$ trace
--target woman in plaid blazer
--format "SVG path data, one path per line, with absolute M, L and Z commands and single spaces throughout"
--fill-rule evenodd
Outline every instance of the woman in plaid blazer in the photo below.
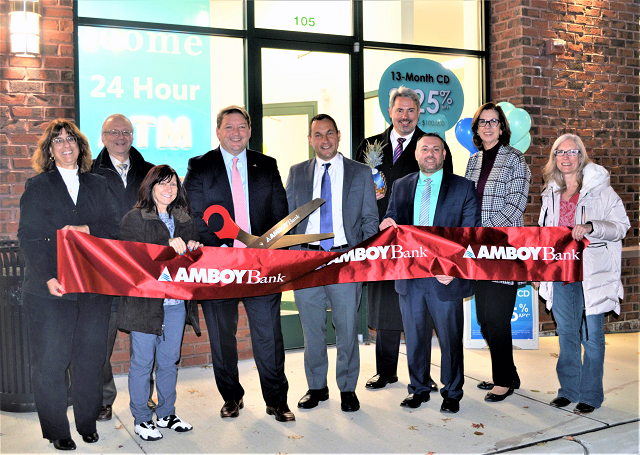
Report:
M 482 227 L 495 227 L 523 226 L 523 215 L 527 202 L 531 173 L 521 152 L 509 146 L 511 134 L 507 119 L 500 106 L 490 102 L 481 106 L 475 114 L 472 122 L 473 140 L 479 152 L 471 156 L 467 166 L 465 177 L 475 182 L 481 205 Z M 485 397 L 485 401 L 493 402 L 502 401 L 521 385 L 513 359 L 511 331 L 511 320 L 516 298 L 517 283 L 506 281 L 475 281 L 476 314 L 483 336 L 489 346 L 492 364 L 492 382 L 484 381 L 478 384 L 479 389 L 490 390 Z

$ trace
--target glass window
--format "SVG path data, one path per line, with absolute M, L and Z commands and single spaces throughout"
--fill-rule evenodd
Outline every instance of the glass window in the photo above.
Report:
M 386 42 L 432 46 L 473 50 L 482 50 L 482 0 L 450 1 L 426 0 L 379 0 L 363 2 L 364 28 L 364 39 L 368 41 Z
M 351 158 L 351 102 L 349 76 L 349 55 L 342 54 L 274 49 L 262 49 L 262 79 L 264 116 L 263 120 L 264 152 L 278 160 L 278 165 L 284 184 L 287 177 L 290 166 L 309 159 L 312 153 L 309 149 L 307 138 L 308 132 L 308 123 L 315 114 L 326 113 L 334 118 L 341 133 L 339 150 L 346 158 Z
M 101 137 L 102 122 L 111 114 L 122 113 L 134 123 L 134 147 L 140 151 L 147 160 L 155 164 L 170 164 L 182 176 L 186 175 L 187 161 L 191 157 L 205 153 L 218 144 L 215 129 L 215 116 L 220 109 L 231 104 L 242 104 L 244 99 L 243 76 L 243 39 L 214 37 L 177 33 L 79 26 L 79 78 L 80 124 L 82 131 L 88 136 L 95 158 L 102 148 Z M 219 62 L 235 70 L 231 71 L 221 70 Z
M 109 19 L 196 26 L 236 29 L 244 29 L 244 21 L 243 0 L 183 0 L 179 1 L 171 0 L 78 0 L 78 16 L 83 17 L 91 17 Z
M 352 35 L 352 8 L 350 0 L 313 1 L 309 0 L 290 1 L 276 0 L 257 0 L 255 4 L 255 26 L 259 28 L 339 35 Z
M 464 93 L 464 106 L 460 118 L 472 117 L 476 110 L 481 104 L 481 59 L 472 57 L 449 56 L 421 53 L 417 53 L 364 49 L 365 99 L 365 138 L 382 132 L 388 126 L 381 112 L 378 101 L 377 92 L 383 72 L 393 63 L 399 60 L 407 58 L 424 58 L 436 61 L 452 71 L 461 83 Z M 469 151 L 459 144 L 455 137 L 455 125 L 445 133 L 447 142 L 451 150 L 455 174 L 464 175 L 469 156 Z M 410 82 L 402 85 L 412 88 Z

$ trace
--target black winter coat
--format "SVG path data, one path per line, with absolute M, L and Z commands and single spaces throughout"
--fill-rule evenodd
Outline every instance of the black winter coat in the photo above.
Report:
M 133 147 L 130 148 L 130 159 L 131 167 L 127 173 L 127 184 L 126 189 L 123 183 L 122 178 L 114 166 L 106 148 L 103 148 L 99 155 L 95 159 L 92 166 L 92 173 L 100 175 L 106 178 L 109 187 L 109 191 L 117 202 L 117 211 L 118 221 L 133 208 L 137 201 L 138 193 L 141 184 L 148 172 L 154 165 L 144 160 L 143 156 Z
M 107 190 L 107 183 L 103 177 L 87 173 L 78 173 L 80 187 L 75 205 L 58 169 L 54 167 L 50 172 L 44 172 L 27 180 L 25 190 L 20 199 L 20 219 L 18 233 L 21 250 L 25 258 L 26 264 L 23 292 L 50 298 L 58 298 L 51 295 L 46 284 L 52 278 L 57 278 L 57 231 L 67 225 L 88 225 L 91 235 L 102 238 L 115 239 L 119 230 L 115 204 Z M 76 300 L 78 294 L 68 293 L 59 298 Z
M 117 318 L 117 325 L 119 329 L 128 332 L 133 331 L 158 335 L 162 335 L 162 327 L 164 320 L 164 299 L 160 298 L 130 297 L 125 296 L 120 299 Z M 120 223 L 119 239 L 169 246 L 170 232 L 157 213 L 135 208 L 125 215 Z M 174 237 L 181 237 L 186 244 L 190 240 L 199 240 L 199 235 L 193 218 L 185 211 L 176 207 L 172 212 L 175 225 Z M 197 301 L 185 301 L 187 313 L 186 322 L 192 326 L 196 334 L 200 336 L 199 318 Z

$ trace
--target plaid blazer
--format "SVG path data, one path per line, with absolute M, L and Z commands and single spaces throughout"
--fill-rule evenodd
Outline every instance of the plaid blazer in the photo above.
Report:
M 513 226 L 520 227 L 524 225 L 523 216 L 527 203 L 531 173 L 525 161 L 523 153 L 511 146 L 502 144 L 499 149 L 492 169 L 486 182 L 482 199 L 482 227 L 506 227 Z M 477 187 L 482 167 L 483 151 L 480 151 L 470 157 L 466 170 L 465 177 L 473 181 Z M 510 281 L 497 281 L 504 284 L 514 284 Z

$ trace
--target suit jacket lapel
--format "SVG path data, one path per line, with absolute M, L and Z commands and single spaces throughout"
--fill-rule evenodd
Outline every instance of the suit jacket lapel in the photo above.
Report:
M 345 216 L 348 208 L 347 201 L 351 184 L 353 180 L 354 172 L 352 167 L 352 163 L 343 158 L 343 173 L 342 196 L 342 206 L 343 222 L 344 226 L 348 226 L 346 222 L 344 222 Z
M 60 173 L 56 168 L 51 172 L 47 173 L 55 196 L 59 202 L 60 207 L 76 208 L 72 198 Z
M 442 221 L 440 219 L 443 215 L 440 214 L 444 211 L 444 206 L 450 184 L 451 178 L 449 172 L 444 172 L 438 197 L 434 219 L 432 225 L 434 226 L 438 226 L 442 225 Z
M 408 221 L 411 226 L 413 224 L 414 216 L 414 204 L 417 187 L 417 184 L 419 180 L 419 172 L 414 174 L 411 178 L 410 183 L 410 187 L 412 190 L 410 194 L 410 199 L 408 204 L 409 210 L 409 219 Z
M 235 219 L 235 216 L 233 208 L 233 198 L 230 184 L 223 157 L 222 156 L 220 148 L 219 147 L 213 151 L 211 170 L 212 180 L 212 186 L 221 192 L 223 200 L 227 202 L 227 206 L 225 207 L 229 212 L 231 216 Z

